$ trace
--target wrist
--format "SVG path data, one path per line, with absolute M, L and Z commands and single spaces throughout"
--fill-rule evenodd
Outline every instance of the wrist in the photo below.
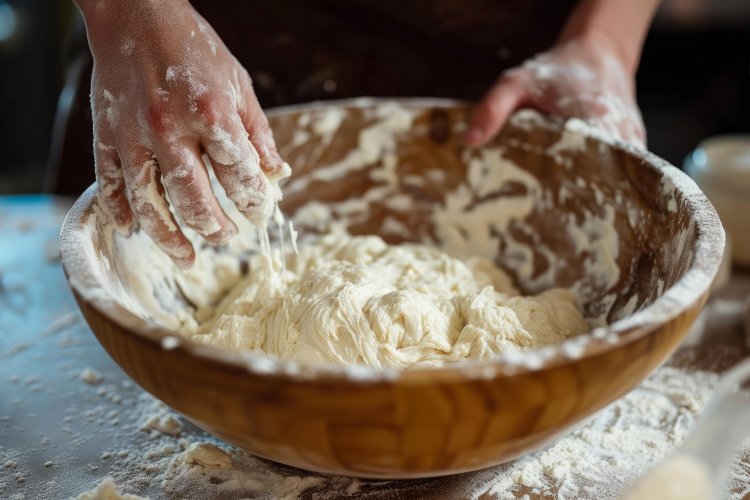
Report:
M 640 52 L 638 47 L 631 47 L 614 38 L 610 35 L 593 27 L 565 37 L 561 37 L 559 43 L 577 43 L 584 47 L 590 51 L 603 57 L 607 57 L 617 62 L 624 71 L 629 75 L 634 76 L 638 65 Z
M 639 62 L 642 46 L 652 18 L 660 0 L 633 0 L 626 2 L 615 0 L 580 0 L 567 22 L 557 42 L 562 43 L 572 40 L 578 40 L 593 48 L 599 45 L 617 57 L 623 68 L 631 74 L 635 74 Z

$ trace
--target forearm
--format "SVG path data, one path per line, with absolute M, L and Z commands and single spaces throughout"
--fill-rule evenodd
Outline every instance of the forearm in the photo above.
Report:
M 570 17 L 559 37 L 559 42 L 566 42 L 575 39 L 591 40 L 595 42 L 610 43 L 620 59 L 625 69 L 634 74 L 639 62 L 642 46 L 654 14 L 659 4 L 659 0 L 581 0 Z
M 140 25 L 144 25 L 168 13 L 172 17 L 180 10 L 174 7 L 189 5 L 188 0 L 160 0 L 155 2 L 150 0 L 73 0 L 81 12 L 85 22 L 89 43 L 93 51 L 100 48 L 106 50 L 111 43 L 115 41 L 116 34 L 130 31 L 137 33 Z

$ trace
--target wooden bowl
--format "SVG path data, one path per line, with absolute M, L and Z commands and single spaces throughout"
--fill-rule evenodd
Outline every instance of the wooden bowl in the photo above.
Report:
M 467 241 L 507 270 L 526 293 L 555 285 L 574 289 L 587 316 L 609 322 L 562 344 L 488 362 L 469 362 L 438 368 L 419 368 L 402 371 L 301 366 L 249 354 L 230 353 L 181 338 L 170 325 L 171 312 L 153 313 L 154 296 L 144 297 L 122 267 L 124 237 L 113 235 L 92 186 L 81 196 L 66 219 L 61 234 L 62 260 L 69 284 L 90 327 L 109 354 L 142 387 L 209 432 L 252 453 L 281 463 L 321 472 L 375 478 L 401 478 L 443 475 L 489 467 L 540 448 L 635 387 L 675 349 L 706 299 L 722 255 L 724 235 L 720 221 L 707 199 L 683 173 L 648 152 L 600 138 L 575 121 L 553 122 L 529 112 L 518 114 L 488 148 L 466 150 L 459 139 L 468 109 L 461 103 L 433 100 L 402 100 L 398 106 L 386 101 L 358 100 L 272 110 L 268 115 L 282 154 L 296 169 L 286 187 L 285 214 L 298 217 L 315 200 L 317 208 L 344 217 L 353 234 L 377 233 L 390 241 L 432 241 L 462 252 Z M 363 168 L 330 170 L 358 144 L 360 130 L 405 111 L 410 117 L 397 141 L 383 142 Z M 471 172 L 471 160 L 485 154 L 498 156 L 517 165 L 514 176 L 496 176 L 493 171 Z M 470 206 L 452 207 L 479 225 L 470 232 L 444 210 L 473 182 L 483 194 L 469 192 Z M 148 254 L 137 277 L 157 272 L 147 264 L 158 255 L 145 238 L 134 251 Z M 180 293 L 174 268 L 157 279 L 161 293 Z M 209 259 L 229 253 L 203 245 L 197 253 Z M 300 222 L 303 231 L 321 230 L 309 212 Z M 506 217 L 503 206 L 526 206 L 523 217 Z M 340 125 L 325 121 L 331 108 L 339 110 Z

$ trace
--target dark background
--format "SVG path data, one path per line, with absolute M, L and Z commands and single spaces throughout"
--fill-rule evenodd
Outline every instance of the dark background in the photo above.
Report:
M 457 47 L 448 31 L 438 33 L 425 24 L 423 31 L 412 37 L 413 20 L 374 10 L 365 22 L 390 27 L 379 31 L 384 38 L 368 47 L 367 24 L 357 28 L 339 21 L 344 17 L 362 18 L 357 9 L 368 3 L 351 0 L 304 2 L 296 10 L 293 0 L 274 2 L 208 2 L 197 9 L 213 24 L 233 51 L 240 44 L 269 44 L 279 49 L 282 57 L 252 59 L 258 64 L 248 66 L 263 106 L 351 95 L 431 95 L 476 98 L 492 81 L 479 76 L 460 88 L 449 78 L 442 80 L 435 61 L 443 61 L 444 71 L 459 75 L 462 63 L 472 68 L 482 66 L 492 74 L 526 56 L 523 51 L 512 51 L 513 34 L 508 30 L 509 46 L 494 47 L 487 58 L 483 52 L 488 46 L 472 51 L 473 57 L 456 57 Z M 650 149 L 677 166 L 702 138 L 718 133 L 750 133 L 750 3 L 746 0 L 666 0 L 647 38 L 638 77 L 638 96 L 648 131 Z M 49 167 L 56 109 L 65 109 L 70 102 L 85 101 L 88 65 L 81 21 L 70 0 L 0 0 L 0 194 L 52 191 L 74 194 L 93 177 L 93 165 L 82 165 L 72 174 L 76 181 L 63 188 L 55 179 L 61 173 Z M 234 31 L 220 30 L 218 16 L 240 3 L 269 11 L 255 17 L 283 19 L 285 31 L 279 28 L 256 30 L 245 21 Z M 531 26 L 521 26 L 517 32 L 532 39 L 526 50 L 545 48 L 554 36 L 554 18 L 549 9 L 535 11 L 533 6 L 545 3 L 525 1 L 527 17 L 536 19 Z M 294 34 L 317 23 L 332 46 L 340 45 L 342 37 L 352 36 L 352 49 L 365 55 L 336 60 L 331 51 L 306 47 Z M 431 86 L 414 79 L 400 84 L 369 50 L 373 47 L 409 66 L 421 57 Z M 487 14 L 476 33 L 495 33 L 492 17 Z M 76 149 L 90 149 L 85 129 L 79 125 L 80 143 L 73 143 Z M 284 69 L 303 66 L 308 73 L 293 75 Z M 82 74 L 80 84 L 63 87 L 77 73 Z M 59 163 L 60 151 L 52 149 L 52 164 Z M 418 16 L 418 1 L 405 10 Z M 480 46 L 482 40 L 469 40 L 466 47 Z M 457 24 L 455 13 L 444 14 Z M 429 4 L 446 7 L 450 2 Z

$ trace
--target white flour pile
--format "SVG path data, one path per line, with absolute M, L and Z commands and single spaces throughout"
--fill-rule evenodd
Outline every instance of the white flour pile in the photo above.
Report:
M 590 327 L 578 308 L 574 294 L 564 289 L 551 289 L 535 296 L 520 296 L 508 276 L 486 258 L 456 259 L 438 249 L 424 245 L 389 245 L 377 236 L 355 237 L 340 233 L 302 242 L 299 254 L 290 256 L 283 265 L 261 265 L 258 261 L 270 259 L 268 251 L 257 255 L 249 268 L 263 270 L 250 273 L 223 301 L 212 320 L 203 324 L 193 339 L 235 351 L 253 351 L 304 363 L 346 366 L 355 364 L 381 368 L 406 368 L 416 365 L 436 365 L 467 360 L 488 360 L 506 352 L 557 343 L 568 337 L 586 332 Z
M 451 492 L 461 491 L 464 497 L 478 499 L 486 495 L 501 499 L 519 498 L 526 495 L 565 499 L 583 498 L 600 499 L 617 498 L 630 483 L 663 458 L 683 441 L 708 398 L 718 377 L 713 373 L 697 371 L 690 372 L 674 367 L 663 367 L 657 371 L 640 387 L 594 416 L 586 425 L 543 450 L 510 463 L 468 475 L 415 481 L 363 481 L 339 477 L 324 477 L 261 460 L 209 437 L 187 424 L 165 433 L 150 427 L 148 423 L 154 420 L 181 420 L 178 416 L 148 396 L 142 395 L 134 400 L 134 407 L 121 408 L 131 415 L 133 424 L 122 429 L 132 433 L 126 442 L 103 451 L 102 462 L 111 464 L 110 473 L 120 494 L 136 494 L 154 499 L 165 498 L 224 498 L 293 499 L 303 497 L 326 499 L 353 497 L 364 498 L 382 498 L 401 494 L 406 498 L 418 498 L 438 490 L 449 478 Z M 732 474 L 730 499 L 744 499 L 750 493 L 749 472 L 735 462 Z M 89 500 L 115 499 L 119 497 L 81 496 Z M 101 491 L 111 491 L 112 485 L 105 484 Z

